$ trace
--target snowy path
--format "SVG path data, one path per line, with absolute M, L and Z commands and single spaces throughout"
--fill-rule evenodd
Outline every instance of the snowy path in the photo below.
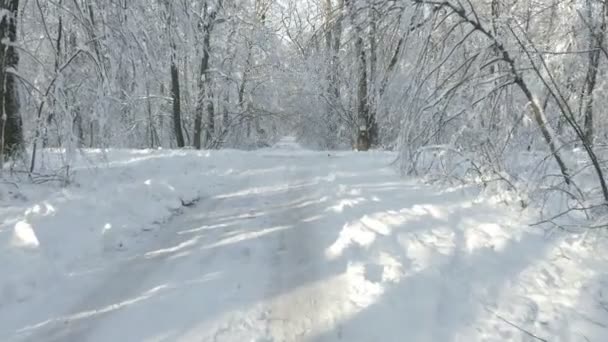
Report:
M 49 309 L 43 314 L 29 316 L 29 322 L 14 331 L 0 330 L 2 341 L 381 341 L 528 341 L 531 337 L 505 322 L 506 318 L 531 331 L 542 328 L 542 333 L 558 333 L 565 326 L 556 312 L 538 310 L 547 296 L 554 296 L 557 269 L 542 263 L 540 271 L 535 265 L 546 253 L 542 238 L 520 230 L 517 214 L 486 203 L 479 203 L 459 190 L 439 190 L 400 180 L 390 167 L 390 154 L 318 153 L 301 150 L 287 140 L 277 148 L 258 152 L 238 168 L 225 173 L 220 181 L 223 192 L 211 194 L 157 231 L 157 236 L 140 248 L 125 252 L 121 258 L 73 279 L 68 293 L 48 293 L 50 304 L 53 296 L 70 296 L 70 307 Z M 577 291 L 553 298 L 577 301 Z

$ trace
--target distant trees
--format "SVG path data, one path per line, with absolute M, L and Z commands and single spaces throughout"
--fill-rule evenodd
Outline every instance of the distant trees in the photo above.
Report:
M 22 42 L 15 41 L 17 21 L 7 14 L 1 28 L 10 43 L 3 48 L 6 112 L 4 140 L 7 153 L 25 136 L 27 141 L 40 140 L 45 146 L 82 147 L 119 146 L 138 147 L 153 146 L 210 148 L 257 146 L 259 141 L 271 139 L 279 127 L 294 127 L 302 139 L 321 148 L 352 147 L 363 129 L 371 146 L 414 149 L 424 145 L 467 140 L 467 145 L 489 138 L 506 137 L 508 126 L 521 133 L 526 146 L 539 140 L 546 142 L 554 159 L 567 163 L 560 156 L 563 144 L 576 131 L 570 123 L 579 126 L 587 144 L 593 146 L 608 122 L 598 111 L 604 102 L 596 96 L 604 85 L 607 1 L 577 0 L 577 6 L 560 6 L 551 0 L 539 4 L 527 2 L 508 7 L 498 1 L 461 3 L 447 1 L 319 0 L 294 1 L 249 0 L 236 3 L 213 0 L 191 2 L 157 1 L 105 2 L 61 1 L 21 3 L 22 23 L 27 26 Z M 540 134 L 529 136 L 514 112 L 526 105 L 512 87 L 524 83 L 529 90 L 524 96 Z M 24 132 L 17 115 L 19 104 L 13 72 L 18 60 L 15 45 L 24 50 L 19 85 L 23 87 L 24 112 Z M 1 1 L 11 15 L 17 15 L 17 1 Z M 487 96 L 473 100 L 479 89 L 488 92 Z M 530 13 L 543 6 L 548 9 L 535 16 Z M 556 109 L 568 115 L 556 115 Z
M 516 2 L 508 5 L 501 1 L 401 0 L 247 0 L 238 2 L 218 0 L 184 1 L 155 0 L 111 1 L 60 0 L 23 2 L 2 0 L 0 67 L 3 155 L 14 154 L 20 147 L 33 145 L 32 172 L 36 167 L 38 146 L 65 148 L 68 154 L 82 147 L 254 148 L 268 144 L 279 135 L 295 132 L 302 143 L 318 148 L 386 148 L 398 150 L 404 173 L 413 171 L 423 151 L 450 151 L 433 156 L 471 152 L 476 174 L 492 173 L 502 180 L 516 176 L 509 169 L 508 156 L 524 151 L 544 153 L 554 171 L 546 171 L 552 188 L 565 189 L 576 185 L 577 176 L 588 171 L 598 185 L 594 191 L 608 199 L 603 148 L 608 142 L 608 119 L 603 110 L 608 104 L 601 94 L 607 87 L 607 51 L 608 0 L 576 0 L 567 4 L 552 0 Z M 571 159 L 574 152 L 587 158 L 583 165 Z M 20 39 L 16 40 L 17 25 L 23 25 Z

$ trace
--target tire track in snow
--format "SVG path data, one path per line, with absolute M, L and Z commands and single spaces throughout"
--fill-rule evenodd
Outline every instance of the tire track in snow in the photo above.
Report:
M 276 247 L 273 257 L 273 281 L 269 290 L 270 294 L 280 297 L 282 293 L 287 295 L 284 299 L 274 300 L 269 309 L 268 331 L 272 340 L 281 341 L 301 340 L 302 336 L 306 333 L 312 323 L 311 310 L 314 303 L 290 295 L 293 279 L 289 279 L 301 269 L 306 262 L 311 260 L 309 248 L 309 241 L 315 237 L 310 235 L 312 230 L 306 231 L 304 226 L 299 223 L 306 217 L 300 208 L 289 209 L 289 217 L 284 219 L 291 221 L 293 225 L 291 229 L 280 233 L 276 243 Z M 306 198 L 307 193 L 294 185 L 310 178 L 309 172 L 297 172 L 294 167 L 290 167 L 285 174 L 283 182 L 288 185 L 287 196 L 288 203 L 297 203 L 301 200 Z M 309 272 L 316 272 L 314 263 Z M 304 282 L 304 278 L 299 281 Z
M 184 237 L 179 235 L 177 231 L 196 212 L 214 212 L 225 204 L 227 198 L 214 198 L 208 201 L 203 198 L 196 206 L 185 208 L 181 214 L 175 216 L 155 232 L 156 236 L 145 249 L 153 252 L 138 254 L 111 265 L 111 269 L 95 287 L 85 292 L 78 303 L 73 308 L 61 315 L 22 329 L 17 340 L 27 342 L 37 342 L 43 340 L 47 342 L 86 341 L 104 321 L 105 317 L 125 307 L 147 299 L 156 293 L 165 290 L 163 286 L 144 288 L 144 284 L 163 267 L 171 256 L 171 253 L 157 253 L 153 251 L 168 251 L 172 248 L 182 247 L 189 241 L 184 241 Z M 212 249 L 206 256 L 209 263 L 218 253 L 219 249 Z M 248 186 L 250 182 L 245 182 L 242 187 Z
M 311 220 L 311 217 L 317 217 L 326 211 L 325 196 L 332 190 L 335 177 L 328 177 L 333 164 L 329 163 L 318 164 L 303 158 L 292 161 L 283 181 L 289 185 L 287 193 L 288 203 L 296 203 L 289 211 L 289 215 L 281 219 L 290 221 L 292 228 L 281 232 L 275 243 L 275 251 L 272 257 L 273 269 L 272 282 L 268 292 L 272 294 L 268 304 L 268 341 L 304 341 L 309 339 L 320 330 L 326 330 L 333 326 L 341 307 L 348 304 L 348 299 L 345 295 L 346 284 L 341 276 L 342 269 L 338 269 L 326 261 L 324 251 L 328 238 L 324 235 L 331 231 L 324 220 Z M 335 338 L 340 340 L 340 333 L 338 328 Z

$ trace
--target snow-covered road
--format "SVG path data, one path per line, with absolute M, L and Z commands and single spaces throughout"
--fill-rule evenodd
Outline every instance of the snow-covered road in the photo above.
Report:
M 566 285 L 585 278 L 572 270 L 565 281 L 561 264 L 546 261 L 552 249 L 540 235 L 529 233 L 521 223 L 521 214 L 480 199 L 468 189 L 436 189 L 400 179 L 390 165 L 393 155 L 386 153 L 326 153 L 301 150 L 293 141 L 284 140 L 275 148 L 252 153 L 246 160 L 234 160 L 233 168 L 221 170 L 214 180 L 216 187 L 196 204 L 151 233 L 149 237 L 100 266 L 73 275 L 68 286 L 47 292 L 46 307 L 15 320 L 21 326 L 0 326 L 2 341 L 405 341 L 531 341 L 530 332 L 545 336 L 577 336 L 571 319 L 562 309 L 576 304 L 582 285 Z

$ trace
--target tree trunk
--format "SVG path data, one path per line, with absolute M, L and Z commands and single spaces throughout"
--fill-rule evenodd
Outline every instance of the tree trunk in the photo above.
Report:
M 336 134 L 336 102 L 332 92 L 333 87 L 335 71 L 334 69 L 333 60 L 332 38 L 334 34 L 340 34 L 337 32 L 332 32 L 332 23 L 333 9 L 331 0 L 325 0 L 324 5 L 325 14 L 324 31 L 326 58 L 326 75 L 327 87 L 326 91 L 327 97 L 327 103 L 325 117 L 326 125 L 327 129 L 324 133 L 325 147 L 330 150 L 335 148 L 337 135 Z
M 208 148 L 212 142 L 212 139 L 215 135 L 215 111 L 212 92 L 210 88 L 211 86 L 210 84 L 207 89 L 206 100 L 207 122 L 206 127 L 206 131 L 204 143 L 204 147 Z
M 245 67 L 243 73 L 240 85 L 238 91 L 238 101 L 239 107 L 244 116 L 246 123 L 246 137 L 250 139 L 251 133 L 251 118 L 248 112 L 246 114 L 247 108 L 245 104 L 245 99 L 244 97 L 249 75 L 250 69 L 250 65 L 252 57 L 252 46 L 248 43 L 248 51 L 245 63 Z
M 19 153 L 23 148 L 23 139 L 22 120 L 20 114 L 20 105 L 18 99 L 18 92 L 15 73 L 18 67 L 19 57 L 14 45 L 17 35 L 17 20 L 19 5 L 19 0 L 0 0 L 0 8 L 3 12 L 0 24 L 0 68 L 0 117 L 1 133 L 0 137 L 1 141 L 0 162 L 4 162 L 4 156 L 13 156 Z M 7 40 L 9 44 L 5 44 Z
M 368 103 L 368 94 L 367 71 L 367 60 L 364 48 L 364 42 L 362 37 L 357 37 L 356 42 L 357 70 L 358 81 L 357 96 L 358 105 L 357 110 L 358 117 L 360 125 L 365 125 L 367 128 L 369 110 Z
M 589 62 L 582 99 L 585 101 L 584 110 L 584 138 L 587 144 L 593 145 L 594 132 L 593 125 L 593 95 L 597 82 L 601 49 L 605 37 L 606 29 L 606 17 L 608 14 L 608 1 L 604 1 L 601 24 L 598 30 L 594 24 L 592 5 L 589 1 L 587 4 L 588 8 L 588 12 L 590 36 Z
M 195 126 L 194 135 L 194 147 L 199 150 L 203 146 L 207 147 L 209 143 L 210 139 L 214 132 L 214 123 L 215 119 L 213 103 L 211 96 L 210 86 L 211 86 L 209 71 L 209 67 L 210 39 L 212 27 L 212 23 L 208 22 L 204 26 L 203 48 L 200 71 L 200 76 L 198 82 L 199 93 L 196 108 Z M 207 111 L 206 125 L 204 143 L 202 143 L 201 139 L 203 131 L 202 123 L 203 119 L 203 115 L 205 110 Z M 214 15 L 213 14 L 206 20 L 213 20 Z
M 333 99 L 335 101 L 335 105 L 338 106 L 341 97 L 339 80 L 340 64 L 339 54 L 341 46 L 342 27 L 344 0 L 338 0 L 338 5 L 336 11 L 340 11 L 335 20 L 335 25 L 333 35 L 333 42 L 332 65 L 332 77 Z
M 185 146 L 185 142 L 182 128 L 181 107 L 181 100 L 179 76 L 177 49 L 171 33 L 173 27 L 174 21 L 171 4 L 170 0 L 166 0 L 165 4 L 167 12 L 167 27 L 171 50 L 171 62 L 170 66 L 171 78 L 171 91 L 173 114 L 172 112 L 174 133 L 178 148 L 182 148 Z
M 177 143 L 177 147 L 181 148 L 185 146 L 184 136 L 183 136 L 181 120 L 181 105 L 180 94 L 179 73 L 178 68 L 176 64 L 175 58 L 173 58 L 171 62 L 171 91 L 173 102 L 173 118 L 174 130 Z
M 377 119 L 377 107 L 378 99 L 376 86 L 377 68 L 377 43 L 376 39 L 377 29 L 377 12 L 375 7 L 373 4 L 370 9 L 370 27 L 369 31 L 370 49 L 370 66 L 369 85 L 370 85 L 368 102 L 369 114 L 368 120 L 366 125 L 368 132 L 369 144 L 372 146 L 376 146 L 379 142 Z
M 357 22 L 355 5 L 351 0 L 345 1 L 345 5 L 348 9 L 352 24 L 354 27 L 355 53 L 357 69 L 357 95 L 356 99 L 357 103 L 357 127 L 356 131 L 357 137 L 357 150 L 367 150 L 370 146 L 370 142 L 369 138 L 370 130 L 369 99 L 368 91 L 367 58 L 364 47 L 363 30 Z

